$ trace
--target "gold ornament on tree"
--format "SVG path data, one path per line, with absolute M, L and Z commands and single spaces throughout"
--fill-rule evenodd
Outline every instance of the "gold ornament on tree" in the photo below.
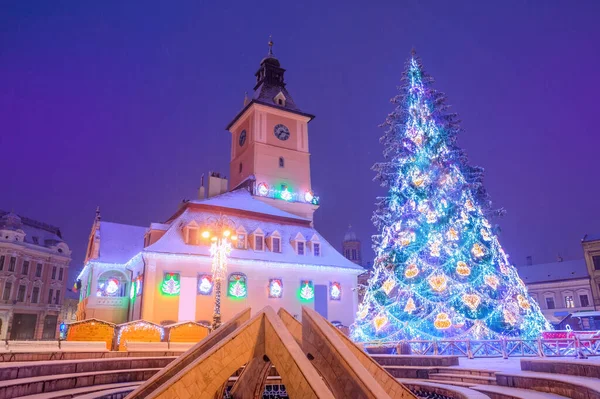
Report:
M 405 277 L 408 278 L 412 278 L 418 275 L 419 271 L 419 270 L 416 264 L 412 263 L 408 265 L 405 271 Z
M 449 318 L 447 313 L 440 313 L 436 316 L 436 320 L 434 321 L 434 325 L 436 329 L 440 329 L 440 330 L 449 328 L 451 325 L 451 321 Z
M 486 241 L 490 241 L 491 239 L 491 237 L 489 233 L 486 229 L 482 228 L 480 231 L 482 238 Z
M 471 212 L 475 210 L 475 208 L 471 200 L 467 200 L 465 203 L 465 208 L 466 206 L 467 211 Z
M 458 239 L 458 233 L 455 228 L 452 227 L 448 230 L 447 235 L 447 239 L 450 241 L 457 241 Z
M 462 298 L 463 302 L 464 303 L 473 311 L 477 309 L 481 301 L 480 297 L 478 295 L 474 294 L 464 294 Z
M 405 312 L 411 314 L 416 308 L 413 298 L 409 298 L 406 305 L 404 309 Z
M 433 275 L 428 278 L 428 282 L 434 291 L 440 292 L 444 291 L 447 287 L 447 279 L 445 275 L 441 274 L 439 275 Z
M 469 276 L 471 272 L 471 270 L 466 263 L 467 262 L 461 261 L 460 261 L 458 262 L 457 263 L 456 271 L 459 275 L 464 276 Z
M 496 289 L 499 283 L 499 279 L 495 276 L 491 275 L 488 275 L 484 277 L 484 280 L 487 285 L 494 289 Z
M 386 294 L 387 296 L 390 293 L 396 284 L 394 279 L 392 277 L 388 277 L 388 279 L 383 283 L 382 288 Z
M 520 307 L 525 310 L 529 310 L 531 306 L 529 302 L 523 295 L 519 294 L 517 297 L 517 300 Z
M 474 244 L 471 251 L 473 255 L 474 256 L 478 258 L 484 256 L 485 252 L 484 253 L 484 248 L 481 244 L 477 243 L 475 244 Z
M 387 316 L 385 314 L 381 314 L 376 317 L 375 317 L 373 321 L 376 329 L 377 331 L 387 324 L 388 320 Z

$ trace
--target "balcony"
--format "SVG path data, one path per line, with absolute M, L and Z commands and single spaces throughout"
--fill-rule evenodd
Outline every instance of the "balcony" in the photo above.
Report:
M 91 297 L 86 298 L 87 303 L 86 305 L 87 307 L 114 308 L 127 308 L 129 298 L 125 297 L 95 297 L 89 296 Z

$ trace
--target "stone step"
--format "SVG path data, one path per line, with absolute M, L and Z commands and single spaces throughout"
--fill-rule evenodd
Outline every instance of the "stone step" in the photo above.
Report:
M 474 369 L 459 367 L 439 367 L 438 370 L 441 373 L 449 374 L 466 375 L 473 375 L 490 377 L 494 377 L 496 372 L 492 370 L 478 369 Z
M 84 372 L 133 369 L 158 368 L 164 367 L 177 358 L 175 357 L 129 357 L 125 358 L 101 359 L 64 360 L 50 361 L 28 362 L 18 362 L 0 363 L 0 381 L 4 381 L 12 379 L 25 378 L 40 376 L 60 374 L 72 374 Z
M 465 387 L 437 382 L 431 382 L 430 380 L 412 379 L 408 379 L 398 378 L 397 380 L 403 384 L 408 388 L 415 391 L 420 389 L 424 391 L 430 392 L 449 397 L 464 399 L 491 399 L 488 395 L 472 389 Z
M 124 382 L 139 382 L 147 380 L 160 370 L 160 368 L 148 368 L 146 369 L 138 369 L 116 370 L 78 373 L 70 374 L 62 374 L 15 379 L 4 381 L 0 381 L 0 399 L 11 399 L 16 397 L 64 390 L 97 385 Z
M 119 392 L 127 389 L 132 390 L 143 382 L 132 383 L 128 381 L 124 383 L 104 384 L 78 388 L 43 393 L 25 396 L 21 396 L 13 399 L 52 399 L 78 397 L 78 399 L 82 397 L 80 395 L 105 393 L 111 391 Z
M 468 374 L 444 373 L 434 373 L 429 375 L 429 380 L 444 381 L 451 381 L 464 383 L 471 384 L 492 385 L 496 384 L 496 377 L 473 375 Z
M 439 367 L 426 367 L 404 366 L 382 366 L 386 371 L 396 378 L 407 378 L 424 379 L 428 379 L 430 374 L 438 371 Z
M 481 392 L 487 395 L 492 399 L 566 399 L 567 397 L 549 393 L 544 393 L 525 389 L 511 388 L 503 386 L 477 385 L 471 387 L 471 389 Z
M 427 367 L 439 366 L 440 367 L 457 366 L 459 363 L 458 356 L 438 356 L 430 355 L 426 356 L 410 355 L 395 355 L 371 354 L 370 356 L 378 363 L 383 366 L 404 366 Z
M 558 374 L 523 371 L 517 371 L 513 372 L 497 372 L 497 385 L 516 388 L 535 390 L 536 391 L 561 395 L 569 398 L 582 399 L 596 398 L 600 397 L 600 380 L 595 378 Z
M 130 387 L 117 388 L 90 393 L 75 397 L 78 399 L 104 399 L 109 398 L 113 399 L 120 398 L 124 398 L 130 393 L 134 390 L 135 386 Z
M 542 359 L 521 359 L 521 370 L 526 371 L 561 374 L 596 378 L 600 378 L 600 363 L 596 361 L 585 359 L 568 359 L 544 358 Z

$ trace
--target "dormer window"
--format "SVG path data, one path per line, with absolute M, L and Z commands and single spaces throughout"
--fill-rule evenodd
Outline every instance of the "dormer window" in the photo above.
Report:
M 237 239 L 234 245 L 236 249 L 246 249 L 247 247 L 247 237 L 248 237 L 246 229 L 242 226 L 239 226 L 236 231 L 237 237 Z
M 286 99 L 282 92 L 279 92 L 274 98 L 275 105 L 276 104 L 280 106 L 285 107 L 286 103 Z
M 199 225 L 195 222 L 197 221 L 191 221 L 184 229 L 184 236 L 185 240 L 188 245 L 198 245 L 200 241 Z M 150 242 L 150 238 L 148 234 L 148 245 Z
M 283 157 L 279 157 L 279 166 L 280 168 L 284 168 L 285 166 L 285 161 Z
M 304 236 L 300 233 L 298 233 L 292 240 L 292 242 L 298 255 L 304 255 L 305 253 L 305 248 L 306 240 Z
M 279 232 L 277 231 L 273 231 L 267 239 L 267 244 L 270 250 L 275 253 L 280 253 L 281 251 L 281 236 Z
M 321 250 L 320 243 L 314 243 L 313 246 L 313 252 L 314 256 L 321 256 Z
M 255 251 L 264 251 L 264 234 L 260 228 L 254 231 L 251 236 L 251 242 Z

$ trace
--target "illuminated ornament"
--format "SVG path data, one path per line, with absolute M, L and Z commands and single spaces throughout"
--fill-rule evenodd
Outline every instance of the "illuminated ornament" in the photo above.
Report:
M 531 307 L 530 303 L 529 302 L 523 295 L 519 294 L 517 297 L 517 300 L 520 307 L 525 310 L 529 310 Z
M 469 220 L 467 214 L 465 212 L 461 211 L 461 222 L 467 224 Z
M 140 295 L 142 291 L 142 287 L 143 279 L 140 275 L 136 281 L 136 295 Z
M 411 244 L 414 241 L 415 237 L 415 233 L 413 232 L 404 232 L 400 234 L 400 242 L 403 246 L 407 246 Z
M 490 275 L 484 277 L 484 280 L 487 285 L 494 289 L 496 289 L 499 283 L 499 279 L 496 276 Z
M 465 318 L 460 315 L 457 315 L 454 319 L 454 327 L 456 328 L 460 328 L 464 327 L 466 320 L 465 322 Z
M 471 271 L 467 264 L 463 261 L 458 261 L 460 262 L 457 262 L 456 272 L 460 275 L 462 276 L 466 276 L 470 275 Z
M 129 293 L 130 299 L 133 299 L 135 295 L 135 286 L 132 282 L 130 289 L 130 292 Z
M 304 281 L 300 293 L 300 297 L 305 300 L 310 300 L 314 298 L 314 289 L 311 281 Z
M 457 241 L 459 237 L 458 236 L 458 232 L 452 226 L 448 231 L 446 235 L 448 240 L 453 241 Z
M 119 291 L 120 285 L 119 281 L 115 278 L 112 278 L 107 281 L 105 291 L 108 296 L 112 296 L 116 294 Z
M 281 279 L 271 279 L 269 282 L 269 297 L 272 298 L 280 298 L 282 297 L 283 289 L 283 284 Z
M 433 290 L 439 292 L 440 292 L 444 291 L 447 287 L 447 277 L 442 274 L 440 275 L 433 275 L 428 278 L 428 282 Z
M 394 279 L 391 277 L 390 277 L 383 283 L 382 288 L 386 294 L 387 296 L 390 293 L 396 284 Z
M 427 222 L 431 224 L 431 223 L 435 223 L 437 220 L 437 213 L 434 211 L 429 211 L 426 216 Z
M 333 300 L 340 300 L 341 298 L 341 284 L 338 282 L 331 282 L 330 285 L 330 299 Z
M 478 295 L 474 294 L 465 294 L 462 296 L 462 300 L 472 311 L 476 310 L 479 305 L 481 301 L 480 297 Z
M 314 195 L 312 191 L 308 190 L 307 190 L 304 195 L 305 202 L 312 203 L 313 199 L 314 199 Z
M 452 324 L 450 319 L 449 318 L 447 313 L 440 313 L 436 316 L 436 321 L 435 319 L 434 324 L 435 328 L 441 330 L 449 328 Z
M 363 305 L 359 310 L 358 314 L 357 312 L 358 319 L 363 319 L 367 316 L 369 307 L 367 305 Z
M 508 275 L 509 273 L 509 269 L 504 263 L 500 263 L 499 267 L 501 272 L 505 275 Z
M 384 314 L 382 314 L 374 318 L 374 322 L 373 320 L 376 330 L 378 331 L 384 326 L 387 324 L 388 320 L 387 316 Z
M 411 298 L 413 297 L 409 298 L 406 305 L 405 306 L 404 311 L 407 313 L 411 314 L 416 308 L 413 298 Z
M 269 192 L 269 187 L 266 183 L 262 182 L 258 185 L 258 186 L 257 190 L 259 195 L 262 196 L 267 196 Z
M 413 263 L 408 265 L 405 271 L 405 277 L 410 278 L 412 278 L 418 275 L 419 271 L 419 270 L 416 264 Z
M 474 256 L 478 258 L 483 256 L 485 254 L 483 246 L 477 243 L 475 244 L 474 244 L 471 251 L 473 255 Z
M 424 175 L 417 173 L 413 175 L 412 182 L 416 187 L 421 187 L 424 183 L 425 182 L 425 178 Z
M 287 188 L 281 192 L 281 198 L 286 201 L 290 201 L 292 198 L 292 194 L 291 192 L 287 190 Z
M 465 208 L 470 212 L 474 211 L 475 209 L 471 200 L 467 200 L 465 203 Z
M 425 213 L 426 210 L 427 212 L 428 207 L 427 203 L 425 201 L 421 201 L 423 202 L 420 202 L 417 208 L 417 210 L 421 213 Z
M 443 186 L 448 186 L 453 184 L 453 179 L 451 175 L 449 174 L 447 174 L 443 176 L 440 182 Z
M 441 241 L 437 239 L 435 239 L 430 245 L 430 252 L 431 256 L 435 257 L 439 257 L 440 255 L 441 245 Z
M 480 231 L 481 234 L 483 239 L 486 241 L 490 241 L 491 239 L 491 238 L 488 231 L 486 229 L 482 228 Z
M 180 277 L 178 273 L 166 273 L 161 286 L 161 290 L 163 294 L 173 296 L 179 295 L 180 291 Z
M 234 282 L 230 282 L 230 284 L 228 292 L 230 296 L 237 298 L 242 298 L 246 297 L 247 293 L 247 290 L 245 284 L 242 279 L 239 279 Z
M 508 323 L 513 326 L 517 323 L 517 319 L 513 312 L 512 313 L 509 309 L 505 308 L 503 311 L 504 320 Z
M 207 274 L 205 274 L 200 276 L 199 275 L 198 293 L 202 295 L 209 295 L 212 293 L 213 287 L 212 276 Z

